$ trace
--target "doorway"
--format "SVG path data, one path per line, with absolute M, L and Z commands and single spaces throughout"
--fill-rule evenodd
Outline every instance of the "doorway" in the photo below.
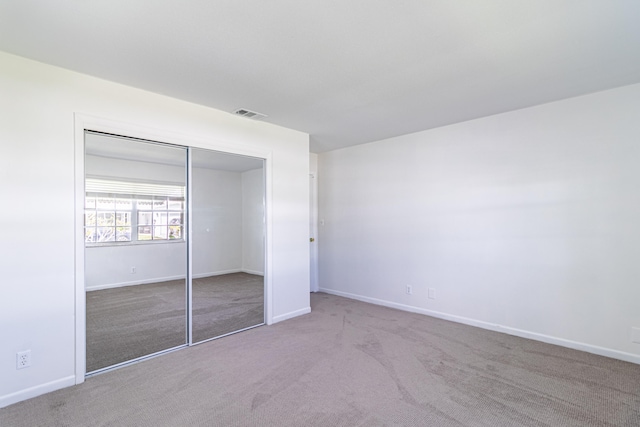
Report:
M 86 355 L 85 374 L 90 375 L 177 349 L 265 324 L 265 160 L 261 158 L 86 130 L 84 140 L 84 194 L 83 230 L 84 286 L 86 293 Z
M 318 213 L 317 204 L 317 191 L 318 187 L 316 175 L 311 173 L 309 176 L 309 212 L 310 210 L 309 221 L 310 247 L 310 292 L 319 292 L 318 275 L 318 240 L 317 217 Z

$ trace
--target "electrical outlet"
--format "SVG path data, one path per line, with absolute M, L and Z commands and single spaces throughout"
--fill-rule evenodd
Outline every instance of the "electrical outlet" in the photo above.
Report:
M 638 327 L 632 327 L 632 337 L 631 335 L 632 341 L 633 343 L 637 343 L 640 344 L 640 328 Z
M 428 288 L 428 299 L 434 299 L 436 298 L 435 293 L 435 288 Z
M 31 366 L 31 350 L 27 350 L 25 351 L 17 352 L 16 355 L 16 369 L 22 369 Z
M 411 285 L 407 285 L 406 288 L 406 294 L 408 295 L 412 295 L 412 287 Z
M 134 266 L 135 267 L 131 267 L 130 272 L 131 274 L 135 274 L 136 272 L 136 267 Z

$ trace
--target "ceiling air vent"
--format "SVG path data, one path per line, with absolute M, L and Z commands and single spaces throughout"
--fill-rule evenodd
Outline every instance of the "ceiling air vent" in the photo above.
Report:
M 234 112 L 234 114 L 249 118 L 256 120 L 259 120 L 267 117 L 267 115 L 245 109 L 239 109 Z

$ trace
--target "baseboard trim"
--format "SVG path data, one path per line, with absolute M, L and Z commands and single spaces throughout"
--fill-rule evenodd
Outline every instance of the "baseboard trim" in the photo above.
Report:
M 108 289 L 122 287 L 139 285 L 156 283 L 168 281 L 175 280 L 185 279 L 185 276 L 168 276 L 170 277 L 155 278 L 135 281 L 125 282 L 92 286 L 88 286 L 84 289 L 87 291 L 92 291 Z
M 122 287 L 139 285 L 156 283 L 174 280 L 186 279 L 185 276 L 170 276 L 168 277 L 156 278 L 134 281 L 116 283 L 91 286 L 86 287 L 86 291 L 92 291 L 108 289 Z M 242 272 L 254 275 L 264 276 L 264 272 L 242 269 L 231 269 L 222 271 L 193 274 L 193 278 L 201 278 Z
M 50 382 L 16 392 L 0 397 L 0 409 L 10 405 L 29 399 L 51 392 L 64 388 L 72 386 L 76 384 L 75 379 L 73 375 Z
M 213 272 L 209 272 L 194 274 L 191 276 L 194 278 L 203 278 L 207 277 L 223 275 L 228 274 L 238 273 L 244 271 L 241 269 L 229 269 L 231 270 L 226 270 Z
M 436 311 L 360 295 L 320 287 L 319 291 L 330 294 L 382 306 L 425 315 L 498 332 L 573 349 L 628 362 L 638 364 L 640 364 L 640 356 L 633 354 L 607 348 L 561 338 L 506 326 Z
M 249 270 L 247 269 L 243 269 L 242 272 L 249 274 L 261 276 L 264 276 L 264 272 L 260 271 Z
M 307 307 L 302 309 L 291 312 L 282 315 L 274 316 L 272 319 L 272 323 L 270 324 L 273 324 L 293 318 L 303 315 L 311 313 L 311 307 Z

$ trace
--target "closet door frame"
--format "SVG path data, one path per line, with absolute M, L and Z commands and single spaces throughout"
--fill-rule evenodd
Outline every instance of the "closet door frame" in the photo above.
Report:
M 265 235 L 264 262 L 265 273 L 264 278 L 264 308 L 265 322 L 268 326 L 273 323 L 272 272 L 272 152 L 268 150 L 261 151 L 219 141 L 189 135 L 185 133 L 142 126 L 74 112 L 74 156 L 75 160 L 74 181 L 74 213 L 75 245 L 74 249 L 75 267 L 75 385 L 85 381 L 86 373 L 86 312 L 85 267 L 84 216 L 85 182 L 85 156 L 84 143 L 85 131 L 93 131 L 186 147 L 188 152 L 190 147 L 212 150 L 231 154 L 242 155 L 264 159 L 264 194 L 265 206 L 264 231 Z M 187 275 L 188 296 L 187 329 L 188 345 L 193 345 L 191 338 L 191 254 L 188 250 Z M 191 224 L 188 220 L 186 234 L 189 239 L 188 246 L 190 246 Z M 188 160 L 188 188 L 190 188 L 191 168 Z M 187 213 L 190 217 L 190 206 Z

